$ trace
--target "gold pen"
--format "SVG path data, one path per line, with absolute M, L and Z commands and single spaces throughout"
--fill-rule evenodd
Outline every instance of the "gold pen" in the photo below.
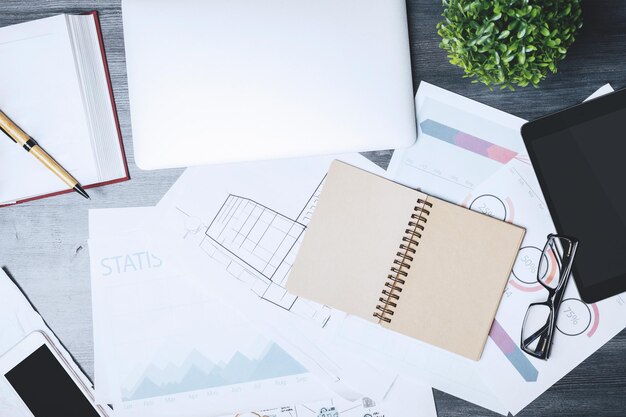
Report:
M 89 195 L 85 191 L 75 178 L 73 177 L 45 151 L 38 145 L 36 141 L 27 134 L 19 127 L 7 116 L 0 110 L 0 130 L 6 134 L 11 139 L 22 147 L 37 159 L 58 177 L 68 186 L 85 198 L 90 199 Z

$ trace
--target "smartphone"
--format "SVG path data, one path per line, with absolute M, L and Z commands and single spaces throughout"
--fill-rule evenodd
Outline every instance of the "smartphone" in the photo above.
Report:
M 105 409 L 95 404 L 91 389 L 84 383 L 70 364 L 54 343 L 44 332 L 37 331 L 30 334 L 0 358 L 0 379 L 4 379 L 3 383 L 8 386 L 21 408 L 24 408 L 25 415 L 35 417 L 108 417 Z

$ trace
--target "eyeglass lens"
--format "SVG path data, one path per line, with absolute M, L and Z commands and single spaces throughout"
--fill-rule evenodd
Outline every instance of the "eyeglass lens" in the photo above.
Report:
M 551 330 L 552 311 L 548 305 L 544 304 L 533 304 L 528 309 L 522 329 L 522 339 L 526 348 L 531 351 L 538 352 L 538 353 L 546 349 L 545 344 L 549 342 L 549 334 Z
M 571 252 L 572 244 L 569 239 L 556 236 L 551 236 L 548 241 L 541 256 L 538 269 L 537 280 L 547 288 L 554 290 L 558 288 L 563 280 L 567 278 L 562 276 L 562 266 L 567 264 Z

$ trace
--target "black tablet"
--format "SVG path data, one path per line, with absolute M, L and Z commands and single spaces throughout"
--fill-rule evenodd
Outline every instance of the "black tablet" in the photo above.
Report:
M 585 302 L 592 303 L 616 294 L 626 291 L 626 88 L 526 124 L 522 128 L 522 135 L 558 233 L 578 238 L 580 242 L 574 263 L 573 274 L 581 296 Z

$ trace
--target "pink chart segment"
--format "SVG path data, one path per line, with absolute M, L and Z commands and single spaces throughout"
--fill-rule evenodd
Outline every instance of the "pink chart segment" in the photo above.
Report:
M 488 158 L 495 161 L 505 164 L 517 156 L 517 152 L 505 148 L 487 141 L 468 134 L 438 122 L 431 119 L 425 119 L 420 125 L 422 132 L 442 141 L 446 142 L 474 153 Z
M 522 377 L 528 382 L 536 382 L 538 378 L 538 370 L 535 368 L 526 355 L 516 344 L 502 327 L 496 319 L 494 321 L 489 335 L 491 338 Z

